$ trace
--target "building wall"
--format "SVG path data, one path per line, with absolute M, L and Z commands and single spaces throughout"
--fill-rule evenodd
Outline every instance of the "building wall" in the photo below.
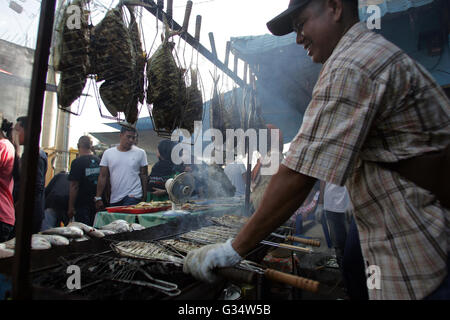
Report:
M 2 80 L 0 83 L 0 98 L 1 104 L 0 109 L 8 120 L 14 122 L 16 118 L 27 114 L 29 95 L 29 87 L 31 80 L 32 69 L 34 56 L 34 50 L 25 47 L 19 46 L 3 40 L 0 40 L 0 69 L 12 74 L 15 80 L 11 81 L 9 76 L 4 73 L 2 75 Z

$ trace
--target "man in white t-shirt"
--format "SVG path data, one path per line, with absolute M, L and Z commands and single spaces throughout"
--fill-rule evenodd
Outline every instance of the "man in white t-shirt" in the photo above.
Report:
M 234 196 L 244 196 L 245 194 L 245 188 L 246 184 L 245 181 L 245 177 L 246 169 L 243 163 L 237 160 L 235 160 L 225 166 L 224 171 L 226 175 L 234 187 L 236 188 Z
M 96 209 L 99 210 L 104 207 L 102 195 L 108 180 L 111 186 L 111 195 L 109 203 L 110 206 L 118 206 L 133 205 L 146 200 L 148 167 L 147 157 L 145 151 L 135 146 L 135 142 L 137 137 L 137 133 L 135 129 L 131 127 L 122 126 L 119 145 L 106 150 L 103 155 L 100 164 L 100 174 L 98 179 L 96 196 L 94 200 L 96 204 Z

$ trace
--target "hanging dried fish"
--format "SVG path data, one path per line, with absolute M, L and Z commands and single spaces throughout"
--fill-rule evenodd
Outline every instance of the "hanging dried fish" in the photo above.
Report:
M 197 70 L 191 70 L 191 85 L 187 89 L 187 101 L 185 110 L 183 115 L 183 119 L 181 125 L 181 127 L 188 130 L 192 134 L 194 130 L 194 121 L 201 121 L 203 113 L 203 104 L 202 95 L 198 87 Z
M 130 33 L 123 20 L 120 6 L 119 6 L 107 12 L 104 18 L 94 29 L 92 40 L 92 47 L 95 52 L 91 55 L 93 61 L 92 72 L 97 74 L 97 81 L 106 80 L 100 87 L 100 95 L 107 109 L 113 116 L 117 116 L 117 112 L 126 112 L 127 122 L 134 123 L 137 119 L 137 99 L 134 100 L 136 84 L 135 76 L 136 66 L 136 55 L 134 51 Z
M 232 125 L 234 129 L 243 128 L 241 120 L 241 116 L 239 110 L 238 100 L 237 93 L 237 88 L 232 89 L 231 104 L 231 110 L 230 112 Z
M 147 63 L 147 77 L 148 81 L 147 94 L 147 104 L 153 104 L 152 114 L 155 124 L 157 130 L 166 130 L 170 131 L 180 125 L 181 116 L 184 110 L 186 102 L 186 87 L 183 76 L 183 71 L 177 65 L 172 53 L 175 43 L 168 40 L 177 33 L 170 32 L 166 21 L 165 23 L 166 29 L 165 36 L 163 36 L 162 43 L 156 51 L 150 58 Z
M 58 26 L 57 38 L 55 41 L 57 48 L 54 49 L 54 69 L 61 72 L 60 80 L 57 91 L 58 104 L 63 108 L 69 108 L 75 100 L 79 98 L 85 85 L 89 67 L 89 35 L 88 16 L 86 13 L 86 1 L 82 0 L 76 0 L 71 3 L 70 2 L 64 7 L 63 16 Z M 73 12 L 67 10 L 70 6 L 76 6 L 82 14 L 79 18 L 80 25 L 76 25 L 76 21 L 72 21 Z
M 217 83 L 218 83 L 220 77 L 215 78 L 217 79 L 213 79 L 214 84 L 213 91 L 213 96 L 211 101 L 210 110 L 210 124 L 211 128 L 217 129 L 221 131 L 223 134 L 224 130 L 224 124 L 223 105 L 221 102 L 220 95 L 218 91 Z
M 135 82 L 136 80 L 135 89 L 135 94 L 141 104 L 144 102 L 144 77 L 146 58 L 146 54 L 143 50 L 140 38 L 140 35 L 137 22 L 133 11 L 129 6 L 130 16 L 130 21 L 129 30 L 131 38 L 133 54 L 134 54 L 136 62 L 135 67 Z

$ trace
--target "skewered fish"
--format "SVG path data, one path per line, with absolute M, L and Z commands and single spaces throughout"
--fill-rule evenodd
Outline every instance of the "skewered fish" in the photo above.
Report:
M 163 247 L 153 243 L 134 241 L 125 241 L 117 243 L 110 245 L 114 251 L 122 256 L 136 258 L 151 260 L 160 260 L 169 261 L 182 264 L 183 262 L 183 257 L 178 257 L 174 256 L 174 253 L 169 251 Z
M 203 114 L 203 104 L 202 95 L 198 87 L 197 70 L 191 70 L 191 85 L 187 89 L 186 93 L 187 97 L 186 107 L 183 116 L 181 127 L 188 130 L 192 134 L 194 131 L 194 121 L 201 121 Z
M 200 248 L 202 245 L 197 244 L 192 242 L 175 239 L 170 239 L 166 240 L 160 240 L 159 242 L 164 245 L 172 248 L 181 253 L 186 254 L 190 251 L 193 250 Z
M 85 85 L 90 66 L 89 57 L 89 43 L 90 39 L 88 21 L 85 8 L 86 4 L 86 0 L 74 0 L 72 3 L 70 2 L 65 6 L 63 16 L 57 28 L 59 32 L 55 33 L 60 37 L 56 41 L 57 48 L 54 49 L 54 67 L 56 71 L 61 71 L 61 76 L 57 91 L 58 104 L 64 108 L 69 108 L 74 101 L 79 98 Z M 73 25 L 70 20 L 73 12 L 67 10 L 70 6 L 77 6 L 82 14 L 79 18 L 81 26 Z
M 147 62 L 147 78 L 148 82 L 147 93 L 147 104 L 153 104 L 152 114 L 155 124 L 157 130 L 166 130 L 171 132 L 174 128 L 180 125 L 181 116 L 186 103 L 186 87 L 183 76 L 183 71 L 177 65 L 172 53 L 175 43 L 168 40 L 176 33 L 170 33 L 166 22 L 166 34 L 161 45 Z
M 229 215 L 223 215 L 225 216 L 217 217 L 210 217 L 207 219 L 217 224 L 226 226 L 232 228 L 241 228 L 248 220 L 248 218 L 244 217 Z
M 218 226 L 210 226 L 208 227 L 204 227 L 197 230 L 194 230 L 181 235 L 180 237 L 184 239 L 195 241 L 207 244 L 213 243 L 224 242 L 230 238 L 234 237 L 238 232 L 240 230 L 226 227 Z

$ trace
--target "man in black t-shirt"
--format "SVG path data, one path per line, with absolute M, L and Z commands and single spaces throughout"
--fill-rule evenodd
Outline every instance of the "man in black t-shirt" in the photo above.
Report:
M 70 220 L 73 216 L 77 222 L 81 222 L 88 225 L 93 226 L 96 210 L 93 200 L 96 194 L 97 184 L 99 173 L 100 173 L 99 158 L 92 154 L 92 140 L 87 136 L 81 136 L 78 142 L 79 157 L 72 162 L 69 178 L 71 183 L 70 188 L 68 216 Z

